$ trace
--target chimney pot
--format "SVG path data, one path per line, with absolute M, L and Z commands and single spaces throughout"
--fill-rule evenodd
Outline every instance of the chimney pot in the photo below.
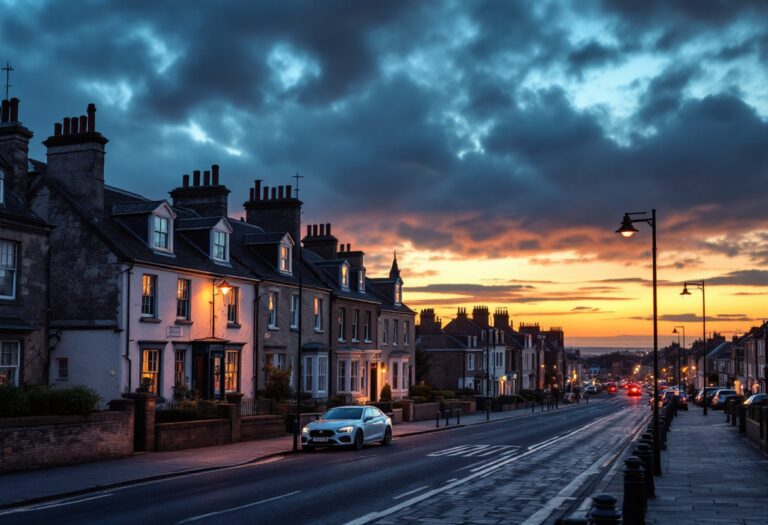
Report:
M 249 191 L 249 201 L 253 201 L 254 199 L 254 188 L 250 188 Z
M 269 187 L 265 186 L 263 189 L 263 200 L 265 201 L 269 200 Z
M 64 117 L 63 122 L 63 131 L 64 135 L 69 135 L 71 134 L 71 130 L 70 121 L 69 117 Z
M 325 229 L 323 224 L 320 224 L 319 227 L 319 234 L 320 236 L 324 236 L 325 234 Z
M 278 185 L 278 198 L 279 200 L 283 200 L 284 198 L 284 186 L 280 185 L 279 187 Z
M 286 185 L 285 190 L 285 198 L 287 199 L 291 199 L 292 197 L 292 186 L 290 185 Z
M 94 103 L 89 103 L 87 109 L 88 121 L 87 128 L 88 132 L 95 132 L 95 118 L 96 108 Z
M 313 237 L 317 237 L 318 235 L 318 225 L 316 224 L 314 225 L 312 225 L 313 233 Z
M 57 122 L 57 123 L 54 124 L 54 135 L 56 136 L 60 136 L 62 133 L 62 124 Z
M 326 223 L 326 231 L 328 236 L 332 235 L 331 234 L 331 223 Z
M 276 200 L 277 193 L 277 189 L 276 187 L 272 187 L 271 190 L 271 200 Z
M 194 170 L 193 173 L 193 186 L 196 187 L 200 185 L 200 170 Z
M 261 194 L 261 185 L 262 181 L 260 180 L 255 180 L 253 196 L 251 200 L 260 200 Z
M 83 115 L 79 117 L 79 128 L 81 133 L 85 133 L 87 130 L 87 116 Z
M 12 98 L 10 101 L 10 122 L 19 122 L 18 116 L 18 112 L 19 98 Z
M 79 133 L 78 130 L 78 125 L 79 119 L 76 117 L 71 117 L 70 120 L 70 126 L 71 134 L 75 135 Z
M 185 188 L 189 186 L 189 176 L 188 174 L 184 174 L 183 177 L 183 187 L 185 187 Z
M 216 186 L 220 185 L 219 184 L 219 169 L 220 169 L 219 165 L 213 163 L 212 168 L 212 184 Z
M 311 225 L 307 225 L 307 231 L 306 235 L 307 237 L 311 237 Z
M 203 173 L 203 185 L 205 186 L 209 186 L 210 184 L 210 172 L 209 170 L 205 170 Z
M 8 122 L 10 115 L 10 103 L 7 99 L 3 99 L 5 100 L 2 100 L 2 111 L 0 119 L 3 123 Z

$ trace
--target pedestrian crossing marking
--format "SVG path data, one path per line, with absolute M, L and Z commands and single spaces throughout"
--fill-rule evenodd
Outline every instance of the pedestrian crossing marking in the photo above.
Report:
M 521 447 L 512 445 L 495 445 L 473 444 L 468 444 L 449 448 L 427 454 L 428 457 L 439 457 L 443 456 L 460 457 L 486 457 L 492 455 L 499 458 L 513 455 Z

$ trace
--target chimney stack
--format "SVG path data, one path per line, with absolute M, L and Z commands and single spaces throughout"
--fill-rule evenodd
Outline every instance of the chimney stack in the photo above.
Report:
M 339 258 L 338 247 L 338 240 L 330 234 L 330 224 L 314 224 L 307 227 L 307 235 L 303 240 L 303 247 L 314 252 L 325 260 L 331 260 Z
M 95 118 L 96 108 L 94 103 L 90 103 L 87 108 L 88 123 L 87 124 L 87 131 L 90 133 L 95 131 L 96 122 Z
M 6 191 L 12 191 L 20 195 L 26 194 L 28 178 L 28 157 L 29 141 L 33 135 L 31 131 L 22 125 L 19 121 L 19 101 L 16 97 L 9 100 L 3 100 L 0 104 L 0 154 L 7 165 L 4 169 L 6 173 L 4 182 Z
M 202 217 L 228 217 L 228 195 L 231 191 L 219 182 L 219 165 L 213 164 L 211 170 L 203 170 L 203 180 L 201 186 L 200 174 L 201 170 L 193 170 L 193 186 L 188 186 L 189 176 L 184 174 L 182 186 L 170 191 L 174 206 L 184 207 L 195 211 Z M 211 176 L 213 172 L 213 184 L 211 184 Z
M 508 312 L 507 308 L 497 308 L 494 313 L 494 327 L 500 329 L 511 329 Z
M 10 101 L 10 122 L 13 123 L 18 122 L 18 112 L 19 98 L 12 98 Z
M 271 187 L 263 185 L 261 178 L 254 181 L 253 191 L 249 193 L 249 200 L 243 204 L 246 211 L 246 222 L 260 227 L 268 232 L 282 233 L 287 232 L 296 244 L 300 242 L 301 208 L 302 202 L 293 196 L 291 186 L 280 185 Z
M 213 163 L 212 168 L 212 185 L 217 186 L 219 185 L 219 169 L 220 169 L 219 165 Z
M 472 314 L 472 319 L 475 323 L 484 328 L 489 328 L 489 310 L 487 306 L 474 306 Z

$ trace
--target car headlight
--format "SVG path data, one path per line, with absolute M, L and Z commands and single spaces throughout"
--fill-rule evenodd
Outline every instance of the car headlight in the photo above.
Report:
M 340 433 L 351 433 L 354 429 L 354 427 L 352 426 L 347 426 L 337 429 L 337 432 Z
M 308 428 L 310 427 L 306 426 L 302 428 L 302 434 L 308 434 L 310 429 Z

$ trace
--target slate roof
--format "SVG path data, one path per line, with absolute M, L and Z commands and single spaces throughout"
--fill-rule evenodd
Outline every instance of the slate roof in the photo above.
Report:
M 357 290 L 356 282 L 352 282 L 350 278 L 350 286 L 349 290 L 343 290 L 339 282 L 339 268 L 346 259 L 336 259 L 328 260 L 324 259 L 314 251 L 304 248 L 302 252 L 305 261 L 315 268 L 319 277 L 325 284 L 325 285 L 333 290 L 336 296 L 347 299 L 356 300 L 371 303 L 380 303 L 379 297 L 368 292 L 366 287 L 366 293 L 362 293 Z
M 117 215 L 127 215 L 151 213 L 166 201 L 138 201 L 136 202 L 132 202 L 118 203 L 112 206 L 111 214 L 114 216 Z
M 46 222 L 35 214 L 31 209 L 27 207 L 23 200 L 17 196 L 14 192 L 8 190 L 6 185 L 5 194 L 5 200 L 4 204 L 0 204 L 0 218 L 19 221 L 39 226 L 45 226 Z
M 209 229 L 211 228 L 221 221 L 222 217 L 191 217 L 189 218 L 182 218 L 175 221 L 174 227 L 175 231 L 187 231 L 205 229 Z
M 451 335 L 443 333 L 444 334 L 427 334 L 417 337 L 417 343 L 420 343 L 425 350 L 444 349 L 449 349 L 464 350 L 468 349 L 466 344 Z
M 724 342 L 719 345 L 710 351 L 707 355 L 707 359 L 727 359 L 731 358 L 733 348 L 732 344 L 728 342 Z
M 246 245 L 273 244 L 277 244 L 281 242 L 286 233 L 275 232 L 273 233 L 254 233 L 246 235 L 244 241 Z

